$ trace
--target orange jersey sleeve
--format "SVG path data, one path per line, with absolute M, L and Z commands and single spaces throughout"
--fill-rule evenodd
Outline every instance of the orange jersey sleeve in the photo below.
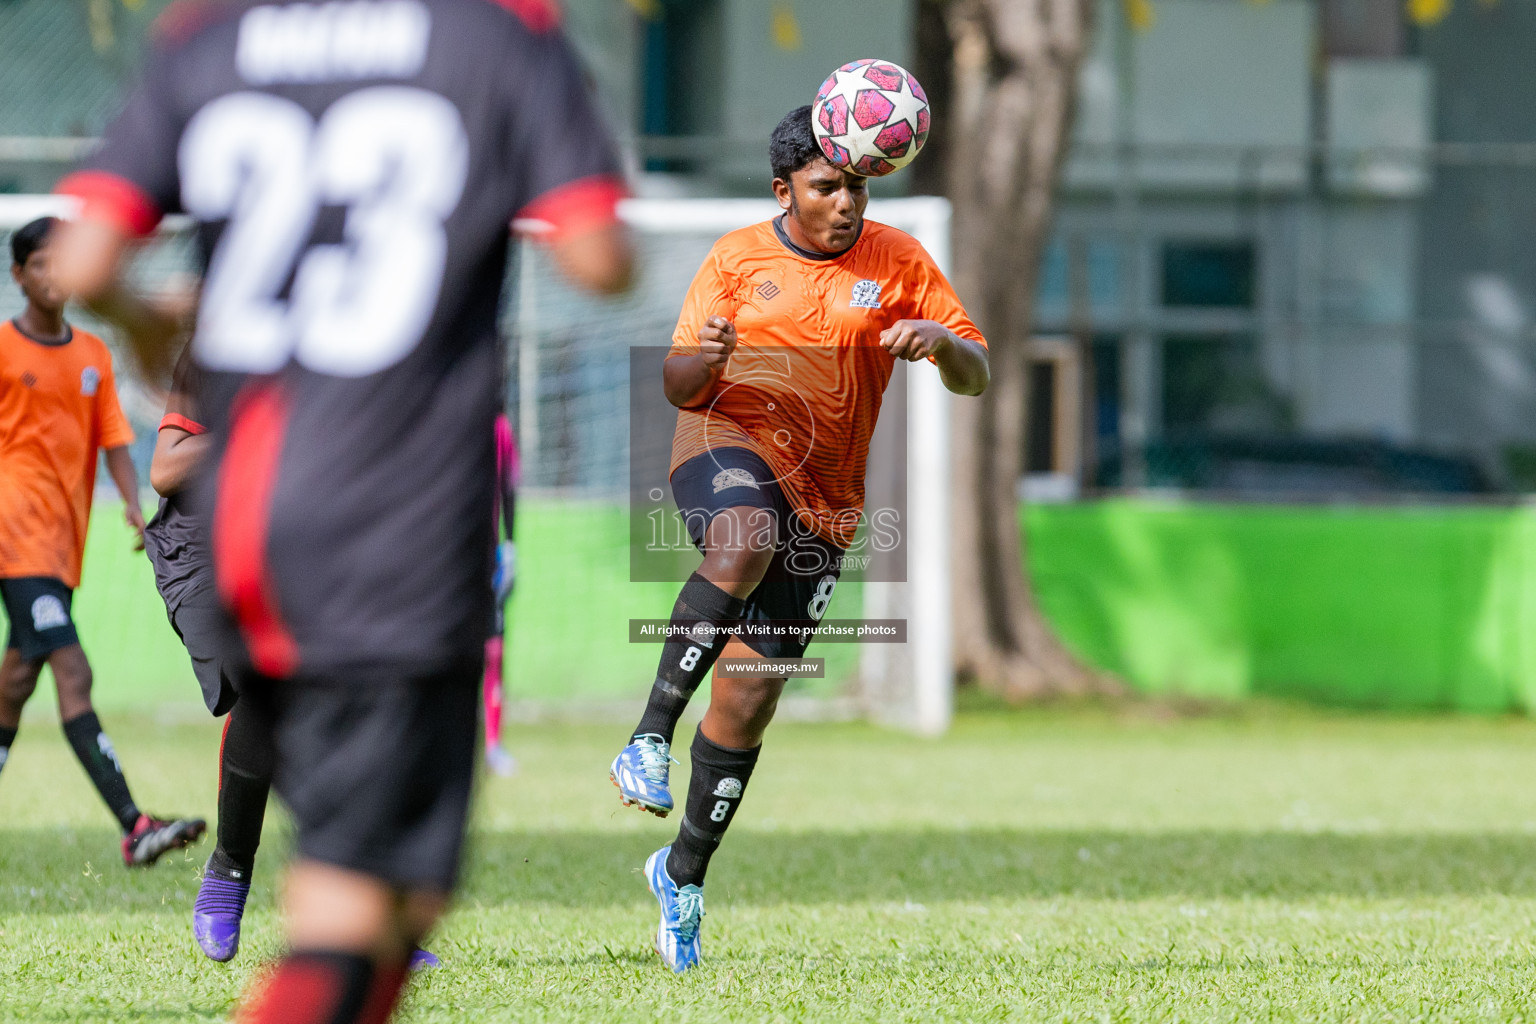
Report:
M 914 242 L 906 269 L 905 308 L 901 318 L 930 320 L 941 324 L 960 337 L 975 341 L 986 347 L 986 340 L 970 318 L 948 280 L 926 251 Z
M 728 281 L 720 266 L 720 252 L 717 248 L 712 250 L 701 265 L 687 291 L 673 335 L 670 355 L 695 355 L 699 350 L 698 333 L 709 316 L 717 315 L 735 321 L 738 303 L 733 299 L 733 283 Z
M 99 426 L 99 444 L 102 449 L 111 449 L 131 444 L 134 439 L 132 428 L 122 410 L 115 383 L 115 375 L 109 354 L 104 361 L 103 378 L 99 386 L 96 397 L 96 413 Z

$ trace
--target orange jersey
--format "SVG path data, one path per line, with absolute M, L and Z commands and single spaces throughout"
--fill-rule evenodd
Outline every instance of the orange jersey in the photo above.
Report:
M 133 433 L 118 403 L 110 353 L 101 339 L 76 328 L 67 342 L 50 344 L 29 339 L 11 322 L 0 323 L 0 578 L 39 576 L 57 578 L 73 589 L 78 586 L 100 449 L 131 444 Z
M 858 242 L 832 259 L 818 259 L 791 250 L 770 221 L 728 233 L 716 243 L 697 274 L 684 301 L 669 356 L 698 353 L 698 331 L 711 314 L 734 321 L 739 343 L 711 397 L 699 407 L 679 410 L 670 471 L 696 456 L 724 446 L 749 447 L 768 463 L 791 504 L 818 536 L 844 549 L 850 545 L 863 510 L 868 447 L 895 361 L 879 344 L 880 333 L 900 320 L 934 320 L 964 338 L 985 343 L 946 279 L 920 244 L 902 231 L 866 219 Z

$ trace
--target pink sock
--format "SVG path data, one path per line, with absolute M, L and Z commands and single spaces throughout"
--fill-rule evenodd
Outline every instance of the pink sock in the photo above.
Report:
M 503 641 L 501 637 L 494 637 L 486 641 L 483 698 L 486 747 L 500 746 L 502 708 L 502 665 Z

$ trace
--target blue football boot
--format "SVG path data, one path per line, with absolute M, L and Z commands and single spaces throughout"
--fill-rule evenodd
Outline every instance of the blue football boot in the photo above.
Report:
M 680 974 L 697 965 L 701 958 L 700 925 L 704 914 L 702 887 L 691 884 L 678 887 L 667 873 L 666 864 L 670 850 L 668 845 L 652 854 L 646 863 L 645 870 L 648 886 L 660 905 L 660 920 L 655 941 L 655 948 L 669 968 L 675 973 Z
M 622 803 L 626 806 L 636 806 L 664 819 L 674 807 L 668 784 L 670 763 L 679 763 L 670 757 L 670 744 L 659 735 L 648 734 L 634 738 L 615 759 L 610 770 L 610 779 L 620 792 Z

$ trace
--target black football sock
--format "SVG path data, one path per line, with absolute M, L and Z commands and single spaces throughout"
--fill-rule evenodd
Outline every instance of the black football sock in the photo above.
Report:
M 743 750 L 719 746 L 708 739 L 699 728 L 690 747 L 691 774 L 685 810 L 677 838 L 671 848 L 666 867 L 668 874 L 677 885 L 702 885 L 710 858 L 718 847 L 734 816 L 759 756 L 761 747 Z
M 96 714 L 91 711 L 63 723 L 63 731 L 74 752 L 101 796 L 118 820 L 125 834 L 132 830 L 140 815 L 139 809 L 134 802 L 111 742 L 103 732 Z
M 283 957 L 238 1013 L 239 1024 L 384 1024 L 398 1001 L 406 979 L 405 964 L 381 967 L 364 955 L 330 951 L 295 951 Z
M 237 703 L 229 715 L 221 745 L 218 805 L 217 844 L 209 865 L 213 871 L 235 881 L 249 882 L 260 840 L 275 761 L 275 745 L 264 720 Z
M 13 744 L 17 734 L 17 730 L 9 728 L 0 727 L 0 770 L 3 770 L 5 764 L 9 756 L 10 749 Z
M 715 627 L 739 620 L 745 607 L 744 601 L 729 594 L 695 572 L 681 588 L 670 619 L 669 637 L 664 644 L 652 690 L 644 713 L 632 736 L 659 735 L 671 744 L 676 725 L 693 694 L 719 657 L 729 635 L 717 631 Z

